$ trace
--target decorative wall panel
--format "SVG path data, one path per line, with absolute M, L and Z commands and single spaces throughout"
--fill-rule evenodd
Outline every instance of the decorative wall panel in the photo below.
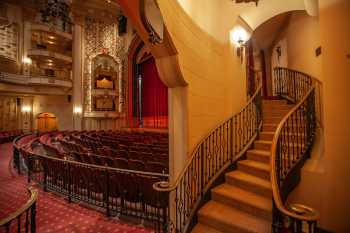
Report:
M 17 122 L 18 117 L 17 113 L 17 99 L 16 97 L 12 97 L 0 96 L 0 131 L 9 130 L 13 130 L 17 129 Z
M 125 39 L 118 35 L 118 25 L 116 21 L 115 23 L 105 22 L 88 17 L 85 19 L 85 32 L 84 39 L 85 49 L 84 78 L 83 82 L 84 92 L 84 108 L 86 113 L 90 113 L 94 111 L 93 107 L 94 103 L 93 93 L 94 85 L 94 79 L 93 60 L 98 56 L 103 55 L 107 55 L 113 58 L 117 65 L 116 70 L 117 76 L 116 80 L 117 84 L 116 92 L 115 96 L 119 96 L 118 102 L 116 104 L 116 111 L 120 113 L 124 112 L 125 87 L 123 79 L 125 79 L 123 65 L 124 61 L 126 58 Z M 109 97 L 114 99 L 114 96 Z
M 17 61 L 18 57 L 18 25 L 13 23 L 4 26 L 0 26 L 0 56 L 13 61 Z

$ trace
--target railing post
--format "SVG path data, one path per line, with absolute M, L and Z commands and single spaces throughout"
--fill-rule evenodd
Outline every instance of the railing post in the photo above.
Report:
M 31 208 L 31 216 L 30 227 L 30 231 L 31 233 L 35 233 L 36 231 L 36 202 L 34 202 Z
M 27 182 L 30 183 L 31 181 L 31 174 L 32 164 L 31 157 L 28 153 L 28 165 L 27 178 Z
M 72 180 L 71 171 L 71 164 L 72 163 L 68 162 L 68 202 L 71 203 L 72 199 L 72 185 L 71 178 Z
M 231 153 L 230 158 L 231 156 L 231 162 L 233 161 L 235 153 L 234 152 L 234 138 L 233 131 L 234 133 L 233 129 L 234 131 L 233 126 L 233 118 L 231 118 L 230 121 L 230 133 L 231 137 L 230 142 L 231 146 L 230 144 Z
M 204 184 L 206 170 L 204 160 L 205 160 L 204 155 L 204 148 L 203 143 L 200 147 L 201 155 L 200 154 L 201 162 L 201 170 L 200 168 L 201 176 L 201 197 L 203 198 L 204 195 L 203 190 L 205 185 Z
M 45 158 L 43 162 L 44 174 L 44 183 L 43 188 L 44 192 L 47 192 L 47 161 Z
M 296 84 L 296 76 L 294 71 L 293 73 L 293 77 L 292 75 L 293 79 L 293 85 L 294 99 L 294 103 L 298 102 L 297 101 L 297 97 Z
M 109 177 L 109 173 L 107 169 L 105 171 L 106 175 L 105 173 L 106 179 L 106 187 L 105 194 L 106 210 L 106 214 L 108 218 L 110 215 L 109 197 L 109 191 L 110 189 L 109 184 L 110 186 Z M 131 185 L 133 185 L 132 183 Z

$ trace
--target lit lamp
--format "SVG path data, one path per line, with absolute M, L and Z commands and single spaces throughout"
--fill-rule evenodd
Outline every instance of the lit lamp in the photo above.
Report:
M 24 57 L 23 60 L 23 66 L 24 64 L 23 68 L 24 68 L 23 70 L 24 74 L 28 75 L 30 72 L 30 67 L 32 63 L 32 62 L 31 58 L 27 57 Z
M 74 115 L 80 115 L 82 112 L 82 108 L 78 106 L 74 107 L 73 111 Z
M 24 116 L 23 119 L 23 125 L 24 123 L 23 129 L 28 130 L 30 129 L 30 123 L 29 125 L 30 120 L 30 116 L 31 110 L 32 112 L 31 106 L 27 105 L 24 105 L 21 110 L 22 110 L 23 116 Z
M 230 39 L 233 44 L 237 47 L 237 56 L 240 57 L 242 62 L 243 53 L 246 42 L 249 40 L 250 36 L 250 35 L 244 28 L 240 26 L 237 26 L 231 30 L 230 33 Z
M 82 107 L 78 106 L 75 106 L 73 109 L 73 128 L 75 131 L 75 121 L 76 117 L 79 117 L 82 113 Z

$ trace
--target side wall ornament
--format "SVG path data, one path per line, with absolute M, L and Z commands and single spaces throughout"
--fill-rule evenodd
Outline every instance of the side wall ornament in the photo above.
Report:
M 140 0 L 140 14 L 142 22 L 145 28 L 149 34 L 149 42 L 153 44 L 158 44 L 162 42 L 163 41 L 164 27 L 164 23 L 158 4 L 155 0 Z
M 256 6 L 258 6 L 258 4 L 259 0 L 235 0 L 236 3 L 242 3 L 242 2 L 246 3 L 255 2 Z

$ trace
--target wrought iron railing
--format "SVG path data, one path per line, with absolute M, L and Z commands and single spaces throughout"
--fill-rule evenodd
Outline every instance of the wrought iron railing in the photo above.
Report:
M 259 85 L 256 90 L 255 94 L 251 97 L 245 107 L 238 113 L 220 125 L 214 130 L 203 140 L 201 141 L 193 152 L 191 157 L 179 176 L 174 183 L 160 182 L 154 184 L 154 188 L 159 192 L 161 196 L 166 195 L 170 201 L 170 210 L 166 216 L 167 222 L 163 227 L 163 232 L 174 232 L 178 233 L 187 232 L 193 227 L 195 215 L 200 206 L 205 200 L 209 190 L 218 177 L 231 165 L 240 159 L 255 139 L 262 123 L 262 106 L 261 85 Z
M 30 197 L 26 204 L 25 204 L 20 208 L 12 214 L 6 218 L 2 220 L 0 220 L 0 229 L 1 229 L 5 230 L 3 232 L 9 233 L 12 232 L 26 232 L 35 233 L 36 231 L 36 203 L 38 195 L 38 191 L 32 188 L 28 189 L 30 196 Z
M 274 136 L 271 150 L 272 154 L 271 163 L 271 177 L 274 203 L 273 210 L 273 232 L 278 233 L 283 232 L 287 227 L 291 233 L 298 233 L 303 232 L 302 228 L 307 227 L 310 233 L 315 232 L 317 223 L 318 215 L 316 211 L 309 207 L 302 205 L 292 205 L 286 206 L 286 202 L 288 195 L 300 181 L 301 169 L 306 159 L 310 157 L 315 135 L 316 125 L 316 101 L 315 97 L 316 88 L 314 79 L 304 73 L 284 68 L 276 68 L 274 79 L 274 93 L 278 96 L 287 99 L 296 104 L 293 108 L 283 119 L 278 126 Z
M 30 151 L 20 150 L 27 166 L 28 182 L 35 182 L 42 186 L 44 191 L 53 191 L 67 197 L 68 202 L 75 201 L 83 202 L 92 206 L 96 207 L 100 210 L 105 210 L 106 216 L 117 216 L 121 215 L 134 217 L 140 221 L 140 223 L 147 222 L 154 226 L 155 230 L 160 231 L 161 227 L 165 221 L 164 217 L 168 211 L 168 199 L 161 197 L 154 192 L 153 187 L 154 183 L 168 180 L 168 175 L 157 173 L 146 172 L 122 169 L 83 163 L 70 160 L 66 158 L 62 159 L 44 155 L 37 154 Z M 32 142 L 34 151 L 36 142 Z

